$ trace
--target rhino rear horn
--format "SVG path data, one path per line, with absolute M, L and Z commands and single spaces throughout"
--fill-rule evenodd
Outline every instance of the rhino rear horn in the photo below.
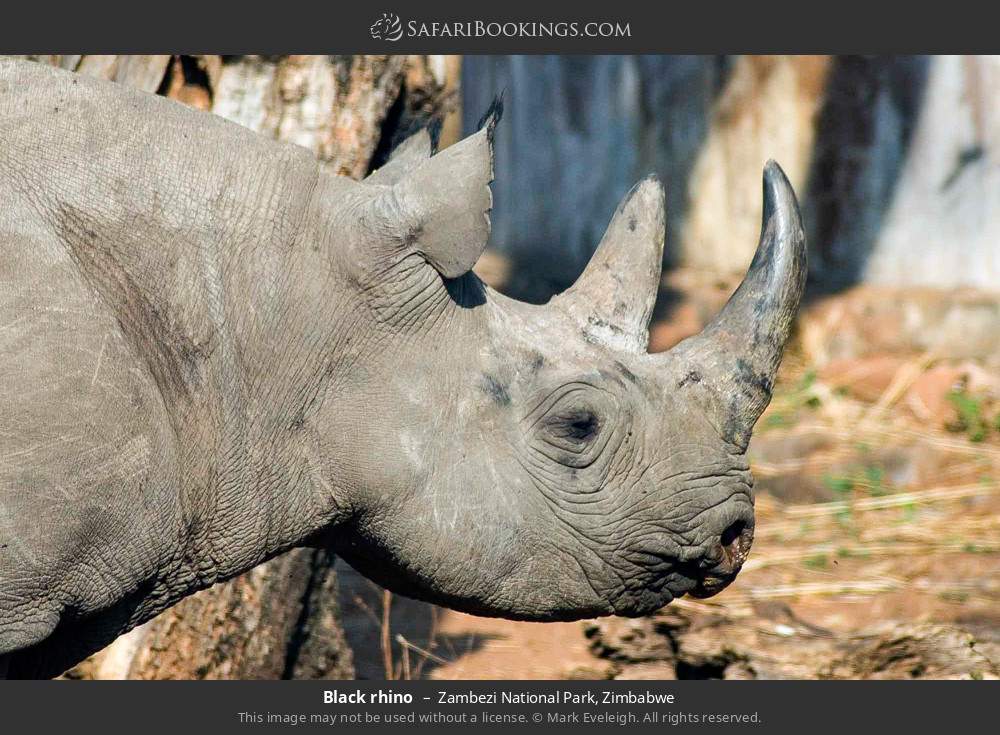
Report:
M 629 192 L 618 207 L 598 247 L 584 271 L 571 288 L 552 301 L 582 321 L 584 331 L 589 337 L 626 351 L 645 352 L 648 340 L 648 324 L 657 296 L 661 272 L 665 223 L 664 190 L 657 178 L 651 175 L 639 183 Z
M 769 161 L 764 169 L 762 228 L 758 247 L 744 280 L 714 320 L 699 334 L 679 344 L 668 355 L 679 356 L 682 363 L 701 366 L 700 378 L 709 384 L 715 396 L 715 412 L 723 437 L 745 449 L 755 423 L 770 401 L 773 385 L 784 348 L 789 337 L 803 292 L 807 275 L 806 246 L 798 204 L 790 183 L 777 163 Z

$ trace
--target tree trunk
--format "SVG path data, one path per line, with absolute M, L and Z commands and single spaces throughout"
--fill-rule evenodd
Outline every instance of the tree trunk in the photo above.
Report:
M 642 176 L 655 171 L 665 183 L 667 202 L 665 263 L 717 274 L 742 274 L 755 250 L 760 226 L 761 170 L 768 157 L 780 162 L 798 192 L 810 246 L 810 276 L 817 285 L 831 290 L 862 282 L 907 286 L 997 288 L 1000 264 L 995 243 L 1000 235 L 1000 105 L 1000 59 L 984 56 L 699 56 L 491 56 L 466 58 L 462 74 L 466 129 L 473 127 L 496 90 L 507 88 L 509 114 L 498 129 L 492 246 L 509 261 L 500 286 L 513 295 L 541 302 L 571 284 L 586 264 L 621 196 Z
M 621 198 L 640 178 L 655 172 L 665 184 L 667 214 L 665 263 L 722 272 L 744 272 L 756 247 L 760 224 L 762 166 L 770 156 L 780 161 L 796 186 L 806 182 L 816 119 L 829 63 L 828 57 L 550 56 L 469 56 L 463 68 L 464 121 L 470 130 L 496 90 L 507 88 L 509 114 L 497 131 L 492 245 L 511 261 L 510 281 L 502 285 L 511 294 L 539 303 L 571 284 L 587 264 Z
M 509 262 L 509 280 L 498 284 L 511 296 L 542 303 L 574 282 L 589 260 L 622 196 L 642 177 L 655 172 L 667 185 L 666 258 L 676 261 L 680 229 L 687 206 L 686 183 L 708 131 L 713 102 L 727 75 L 727 60 L 717 56 L 515 56 L 495 55 L 465 57 L 462 72 L 463 115 L 466 131 L 473 129 L 495 93 L 506 89 L 505 119 L 496 131 L 496 157 L 491 245 Z
M 1000 58 L 988 56 L 936 56 L 930 60 L 922 102 L 900 170 L 898 182 L 864 273 L 865 281 L 894 285 L 916 285 L 952 288 L 967 286 L 996 290 L 1000 281 L 1000 123 Z
M 417 56 L 287 56 L 283 57 L 155 56 L 43 56 L 34 60 L 161 94 L 220 115 L 266 135 L 307 147 L 340 174 L 360 178 L 383 160 L 396 142 L 413 128 L 445 113 L 453 106 L 457 65 L 452 58 Z M 323 550 L 298 549 L 277 558 L 240 577 L 194 595 L 125 636 L 72 670 L 68 676 L 92 678 L 353 678 L 352 656 L 338 622 L 337 589 L 333 555 Z
M 744 273 L 756 250 L 762 217 L 761 174 L 765 162 L 772 157 L 779 162 L 798 192 L 802 192 L 808 176 L 815 139 L 815 123 L 820 106 L 829 66 L 829 58 L 822 56 L 740 56 L 734 62 L 712 110 L 709 130 L 687 183 L 688 207 L 679 243 L 679 263 L 708 271 Z

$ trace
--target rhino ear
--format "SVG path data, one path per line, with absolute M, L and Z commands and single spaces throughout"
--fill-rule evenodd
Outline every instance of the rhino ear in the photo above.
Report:
M 493 179 L 493 139 L 495 127 L 502 112 L 502 101 L 497 97 L 478 132 L 417 164 L 394 182 L 380 203 L 382 229 L 387 229 L 409 249 L 421 254 L 444 278 L 456 278 L 470 271 L 486 247 L 490 232 L 489 212 L 492 206 L 492 196 L 489 186 Z
M 434 131 L 424 127 L 407 138 L 394 149 L 385 165 L 372 173 L 365 179 L 366 183 L 385 185 L 394 185 L 424 162 L 429 159 L 436 149 Z

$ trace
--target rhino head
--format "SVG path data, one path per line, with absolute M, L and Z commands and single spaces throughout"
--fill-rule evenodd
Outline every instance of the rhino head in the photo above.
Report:
M 541 306 L 516 302 L 489 289 L 471 271 L 488 240 L 493 130 L 499 116 L 498 104 L 477 133 L 435 155 L 425 131 L 407 141 L 390 163 L 354 188 L 336 222 L 349 229 L 350 282 L 359 303 L 356 334 L 343 345 L 347 359 L 334 401 L 325 402 L 319 418 L 332 485 L 345 490 L 348 519 L 331 542 L 341 556 L 366 575 L 398 592 L 479 614 L 534 620 L 572 619 L 605 614 L 643 615 L 684 594 L 706 598 L 732 582 L 750 551 L 754 526 L 752 481 L 745 453 L 752 429 L 770 399 L 775 375 L 802 294 L 806 271 L 804 238 L 794 191 L 776 163 L 765 167 L 763 223 L 759 247 L 741 286 L 706 330 L 663 354 L 647 354 L 647 329 L 660 278 L 665 219 L 662 186 L 652 177 L 640 182 L 620 204 L 590 264 L 573 287 Z

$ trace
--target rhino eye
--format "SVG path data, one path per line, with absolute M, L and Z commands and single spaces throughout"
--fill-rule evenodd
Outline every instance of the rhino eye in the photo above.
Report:
M 527 417 L 530 446 L 546 458 L 564 466 L 580 469 L 590 466 L 605 456 L 605 449 L 621 420 L 617 399 L 607 390 L 578 381 L 564 384 L 547 394 Z
M 547 416 L 542 423 L 544 442 L 567 457 L 576 457 L 581 458 L 589 454 L 601 432 L 601 423 L 595 411 L 583 408 L 563 409 Z M 577 460 L 571 460 L 569 464 L 575 464 Z
M 596 415 L 588 410 L 578 410 L 552 416 L 546 422 L 546 427 L 550 433 L 556 437 L 572 442 L 586 442 L 595 438 L 599 430 L 599 421 Z

